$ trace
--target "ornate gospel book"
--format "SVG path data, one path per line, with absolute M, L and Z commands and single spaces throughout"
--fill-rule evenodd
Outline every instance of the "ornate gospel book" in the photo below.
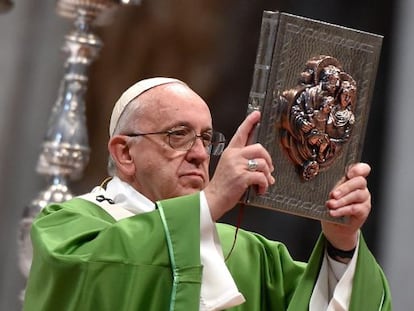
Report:
M 244 199 L 246 205 L 272 209 L 305 217 L 344 223 L 347 219 L 330 217 L 325 206 L 329 192 L 345 173 L 347 166 L 360 160 L 382 43 L 382 36 L 289 14 L 277 12 L 264 11 L 248 106 L 247 113 L 257 110 L 261 111 L 261 120 L 252 133 L 250 143 L 260 142 L 270 153 L 274 162 L 276 182 L 265 195 L 256 195 L 253 188 L 249 189 Z

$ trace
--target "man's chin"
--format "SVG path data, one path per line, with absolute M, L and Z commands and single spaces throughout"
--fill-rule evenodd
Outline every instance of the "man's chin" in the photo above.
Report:
M 184 189 L 192 189 L 195 191 L 199 191 L 205 187 L 205 183 L 204 179 L 200 176 L 194 175 L 190 175 L 192 176 L 186 176 L 182 178 L 180 183 Z
M 194 184 L 188 185 L 188 184 L 182 187 L 181 186 L 181 191 L 180 191 L 182 195 L 187 195 L 195 193 L 201 191 L 203 188 L 204 190 L 204 183 L 200 183 L 198 184 Z

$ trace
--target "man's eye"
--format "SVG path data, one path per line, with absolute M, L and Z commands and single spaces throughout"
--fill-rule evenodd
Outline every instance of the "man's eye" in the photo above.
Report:
M 189 130 L 183 129 L 179 129 L 177 130 L 172 130 L 170 133 L 170 135 L 178 138 L 187 136 L 189 134 Z
M 202 139 L 205 141 L 211 142 L 212 140 L 212 135 L 213 137 L 212 133 L 208 132 L 207 133 L 203 133 L 202 135 Z

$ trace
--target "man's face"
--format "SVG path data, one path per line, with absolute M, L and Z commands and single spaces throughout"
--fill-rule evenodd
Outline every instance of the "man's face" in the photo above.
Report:
M 341 104 L 344 109 L 347 105 L 351 104 L 352 98 L 354 95 L 354 89 L 351 84 L 347 81 L 344 81 L 342 84 L 342 91 L 340 95 Z
M 140 192 L 153 201 L 170 198 L 193 193 L 204 188 L 209 181 L 208 168 L 210 158 L 205 149 L 201 140 L 197 138 L 192 148 L 187 151 L 174 150 L 169 144 L 167 135 L 150 135 L 132 139 L 130 143 L 130 152 L 136 167 L 132 185 Z M 146 96 L 145 100 L 151 101 L 143 105 L 142 116 L 133 127 L 139 132 L 156 132 L 169 130 L 175 127 L 184 125 L 195 130 L 199 134 L 212 129 L 211 115 L 208 106 L 196 93 L 184 86 L 176 83 L 171 83 L 153 88 L 141 95 L 142 97 Z
M 339 72 L 336 71 L 328 66 L 325 70 L 325 73 L 323 74 L 322 85 L 323 89 L 327 91 L 331 94 L 335 93 L 339 86 L 340 79 Z

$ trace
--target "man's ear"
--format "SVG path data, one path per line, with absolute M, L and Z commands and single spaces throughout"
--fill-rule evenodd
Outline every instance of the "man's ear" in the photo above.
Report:
M 135 164 L 130 154 L 130 149 L 125 136 L 117 135 L 111 138 L 108 143 L 108 149 L 115 163 L 117 170 L 121 173 L 128 176 L 132 176 L 135 172 Z

